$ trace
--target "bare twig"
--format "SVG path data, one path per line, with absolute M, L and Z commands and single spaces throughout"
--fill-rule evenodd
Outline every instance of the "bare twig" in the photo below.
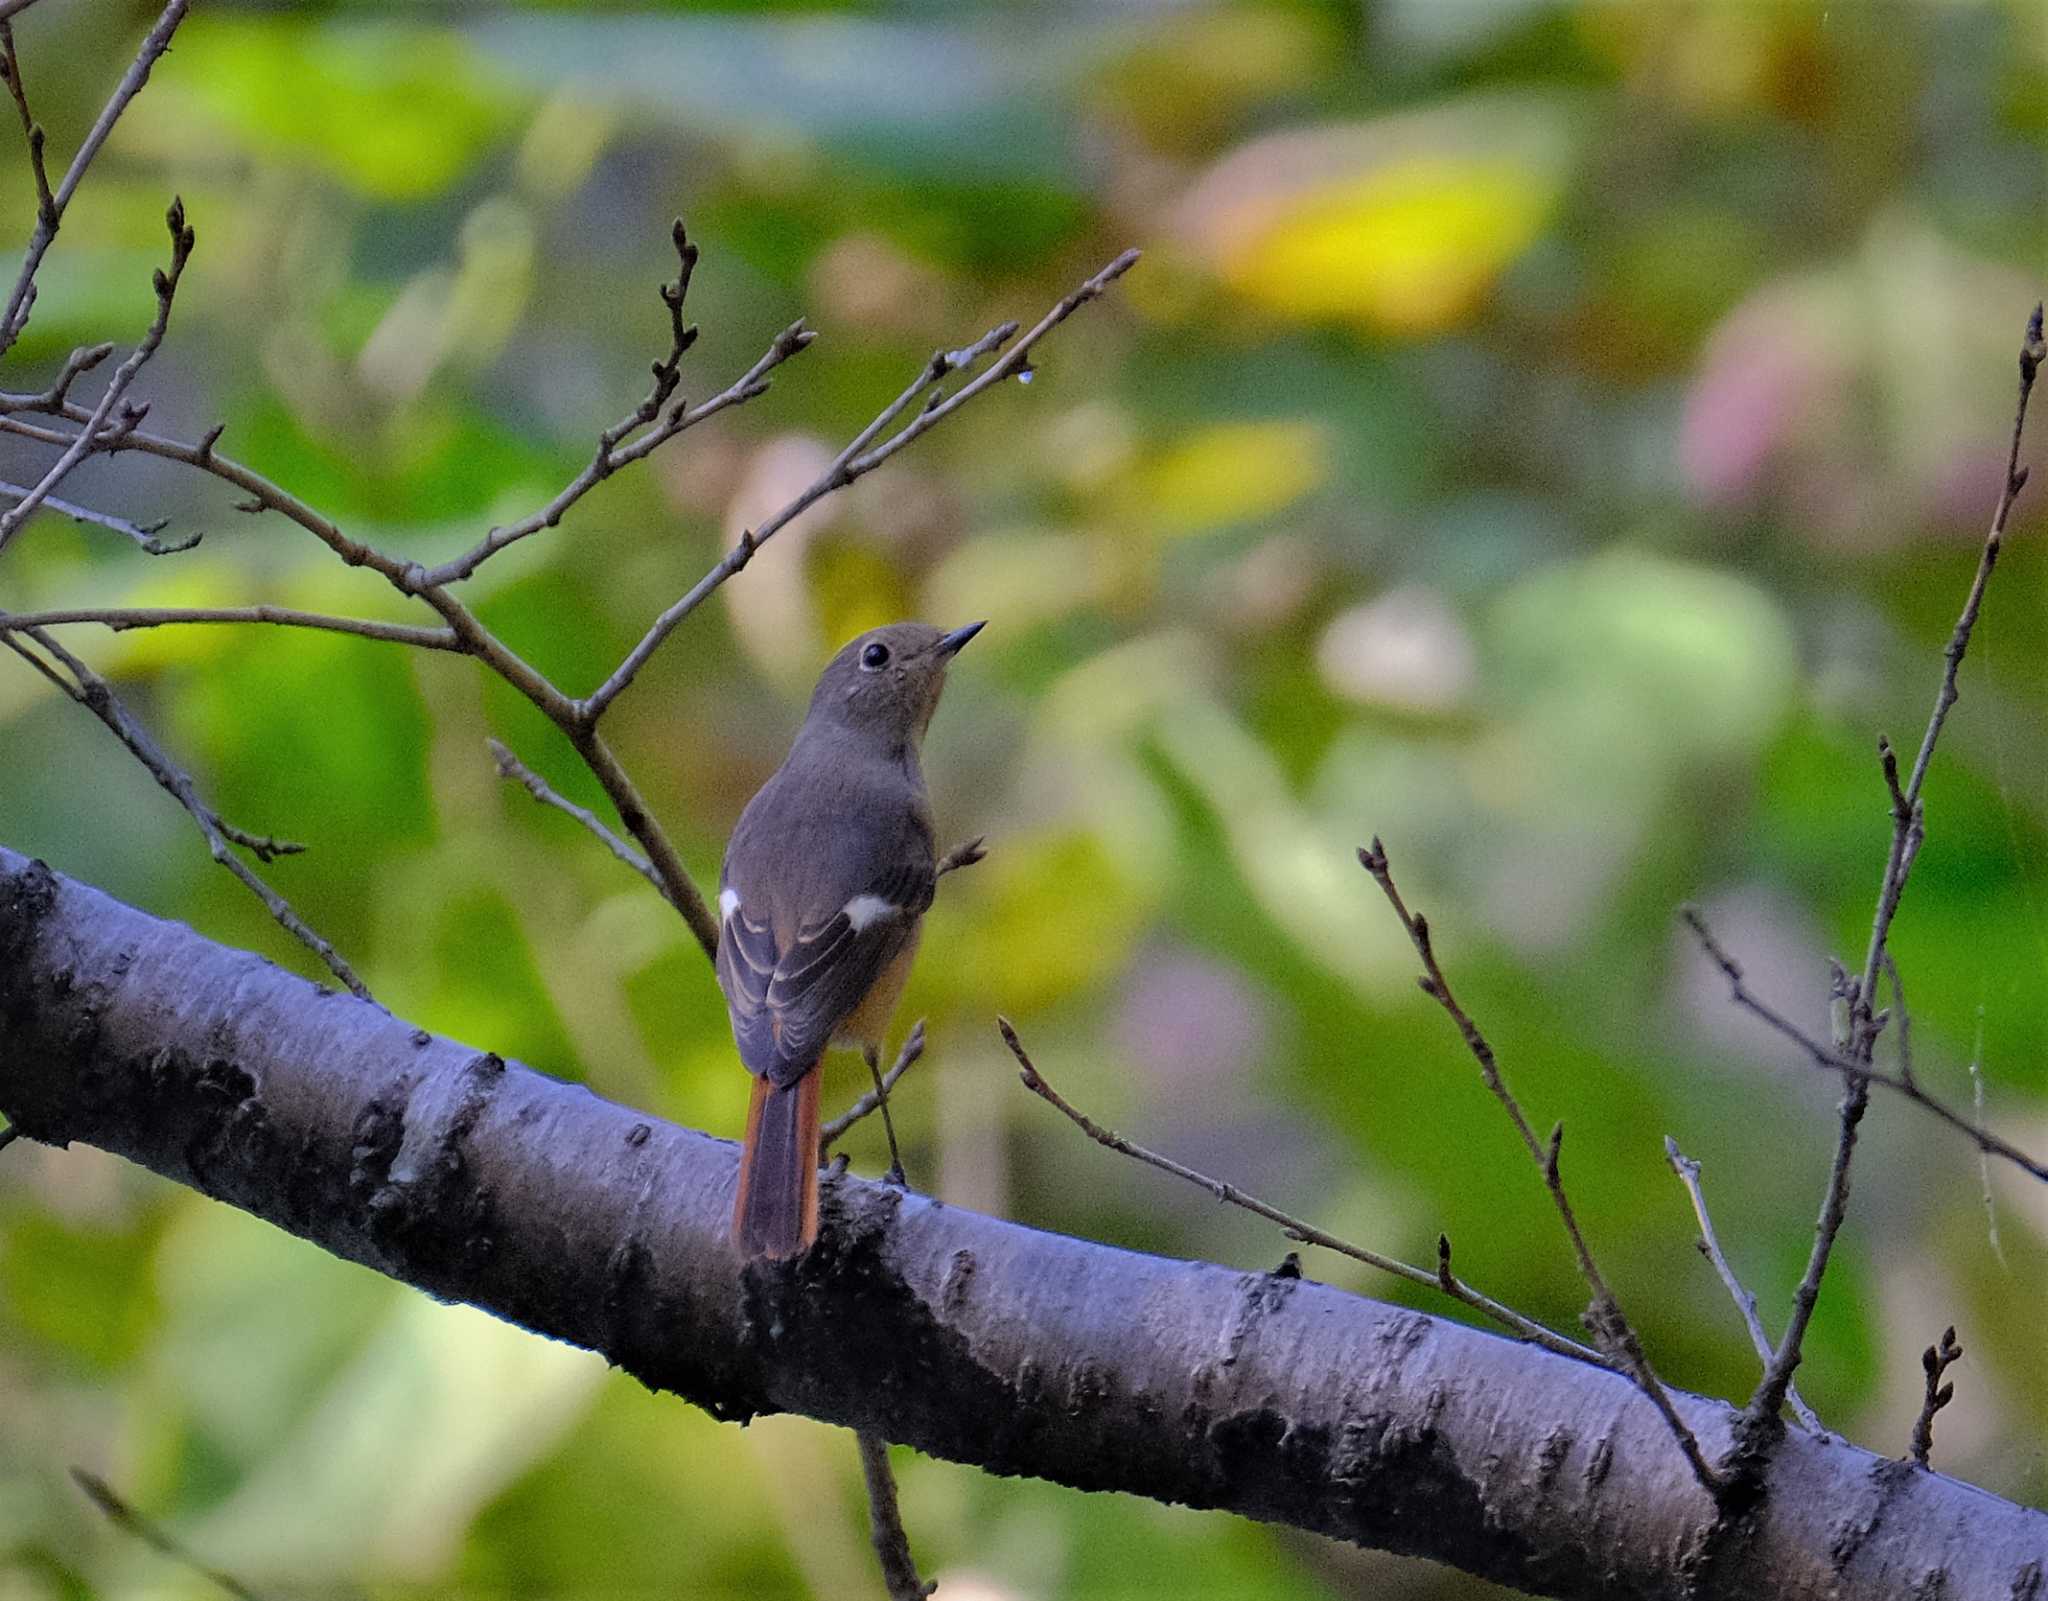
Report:
M 1767 1366 L 1772 1359 L 1774 1350 L 1761 1322 L 1756 1297 L 1743 1286 L 1721 1248 L 1703 1193 L 1700 1164 L 1682 1153 L 1674 1139 L 1666 1135 L 1664 1143 L 1668 1163 L 1687 1190 L 1701 1233 L 1697 1246 L 1713 1266 L 1742 1317 L 1760 1361 Z M 1825 1433 L 1824 1426 L 1793 1385 L 1788 1388 L 1787 1399 L 1802 1425 L 1815 1434 Z
M 95 413 L 69 401 L 66 377 L 40 395 L 0 395 L 0 431 L 57 445 L 67 452 L 135 450 L 195 467 L 243 491 L 251 508 L 276 511 L 311 533 L 348 565 L 368 567 L 405 595 L 424 601 L 444 620 L 452 643 L 433 636 L 434 645 L 474 656 L 518 691 L 563 731 L 605 789 L 626 829 L 708 955 L 716 950 L 718 925 L 668 837 L 595 725 L 601 712 L 685 614 L 745 561 L 738 550 L 659 624 L 592 702 L 575 702 L 489 630 L 446 586 L 447 569 L 429 570 L 350 537 L 340 526 L 257 472 L 216 452 L 217 428 L 195 446 L 149 433 L 127 417 L 120 426 L 96 434 Z M 1096 297 L 1136 259 L 1130 252 L 1064 299 L 1009 355 L 871 451 L 866 448 L 915 396 L 993 349 L 989 341 L 934 358 L 906 398 L 901 398 L 856 438 L 841 473 L 834 483 L 807 495 L 804 504 L 859 475 L 995 380 L 1024 370 L 1023 352 L 1082 303 Z M 796 324 L 733 389 L 692 409 L 611 450 L 614 467 L 648 453 L 669 428 L 746 398 L 767 371 L 808 344 L 809 332 Z M 672 317 L 671 361 L 687 346 L 687 331 L 679 322 L 686 272 L 674 284 L 663 289 Z M 37 411 L 85 426 L 76 432 L 33 424 L 11 413 Z M 741 541 L 746 556 L 767 534 L 768 524 Z M 776 516 L 778 527 L 802 508 L 794 503 Z M 89 351 L 71 364 L 84 371 L 97 358 Z
M 1968 1137 L 1985 1156 L 1995 1155 L 2039 1179 L 2048 1182 L 2048 1165 L 1989 1130 L 1980 1120 L 1974 1122 L 1919 1088 L 1918 1084 L 1853 1059 L 1808 1034 L 1748 990 L 1742 968 L 1722 946 L 1696 907 L 1684 906 L 1679 913 L 1703 949 L 1728 980 L 1732 1001 L 1799 1047 L 1817 1067 L 1866 1085 L 1879 1085 L 1905 1097 Z
M 174 199 L 165 216 L 173 247 L 169 271 L 159 269 L 153 277 L 158 310 L 139 345 L 110 377 L 99 401 L 58 461 L 6 513 L 0 513 L 0 552 L 10 542 L 29 517 L 86 455 L 103 447 L 100 434 L 114 414 L 114 408 L 160 344 L 166 330 L 177 286 L 195 242 L 194 230 L 186 223 L 182 202 Z M 117 432 L 140 421 L 144 408 L 129 407 L 115 427 Z
M 922 1601 L 936 1590 L 937 1583 L 920 1579 L 902 1521 L 895 1480 L 888 1456 L 888 1444 L 879 1434 L 857 1429 L 856 1433 L 871 1514 L 871 1537 L 890 1601 Z
M 1980 1147 L 1979 1162 L 1981 1203 L 1985 1214 L 1988 1242 L 1994 1257 L 2002 1268 L 2009 1268 L 2002 1248 L 1990 1167 L 1990 1152 Z M 1985 1119 L 1984 1079 L 1982 1070 L 1984 1007 L 1981 1000 L 1977 1010 L 1975 1036 L 1968 1070 L 1972 1087 L 1974 1116 L 1980 1127 Z
M 1956 1342 L 1956 1330 L 1951 1326 L 1944 1331 L 1938 1346 L 1926 1347 L 1922 1358 L 1925 1386 L 1923 1404 L 1911 1435 L 1910 1450 L 1911 1458 L 1920 1468 L 1929 1469 L 1935 1414 L 1951 1402 L 1954 1391 L 1953 1382 L 1943 1383 L 1943 1376 L 1948 1368 L 1963 1356 L 1963 1348 Z
M 535 801 L 563 812 L 583 825 L 618 859 L 666 896 L 665 886 L 645 857 L 606 826 L 594 813 L 562 796 L 522 762 L 499 740 L 492 738 L 487 740 L 499 776 L 520 785 Z
M 461 653 L 461 644 L 450 630 L 312 613 L 262 604 L 242 607 L 194 608 L 69 608 L 17 613 L 0 618 L 0 631 L 96 623 L 114 632 L 170 625 L 213 624 L 263 624 L 334 632 L 432 650 Z
M 33 302 L 35 278 L 74 192 L 123 111 L 139 92 L 189 8 L 190 0 L 170 0 L 75 154 L 54 194 L 50 193 L 46 174 L 38 179 L 38 219 L 4 311 L 0 311 L 0 356 L 10 350 L 27 324 Z M 43 157 L 21 94 L 17 63 L 10 84 L 30 135 L 32 166 L 41 169 Z M 0 12 L 0 21 L 15 12 Z
M 884 1102 L 871 1090 L 862 1095 L 844 1112 L 820 1128 L 820 1161 L 829 1154 L 830 1147 L 854 1126 L 875 1112 Z M 900 1049 L 897 1059 L 882 1078 L 881 1087 L 884 1096 L 893 1091 L 898 1081 L 920 1060 L 926 1046 L 926 1023 L 921 1018 L 913 1026 Z
M 1521 1107 L 1501 1075 L 1494 1052 L 1471 1017 L 1456 1000 L 1434 952 L 1428 923 L 1421 914 L 1410 912 L 1394 882 L 1385 847 L 1376 835 L 1369 846 L 1358 849 L 1359 860 L 1386 896 L 1426 969 L 1419 983 L 1424 993 L 1436 1000 L 1457 1027 L 1490 1092 L 1503 1107 L 1541 1173 L 1593 1298 L 1585 1320 L 1599 1347 L 1613 1357 L 1660 1413 L 1701 1486 L 1718 1498 L 1728 1487 L 1728 1481 L 1708 1464 L 1691 1429 L 1683 1422 L 1589 1249 L 1561 1177 L 1562 1121 L 1554 1125 L 1547 1141 L 1540 1145 Z
M 743 532 L 737 544 L 685 595 L 661 614 L 613 673 L 579 706 L 582 719 L 593 724 L 635 677 L 680 622 L 750 560 L 763 544 L 811 505 L 867 473 L 989 387 L 1029 370 L 1028 355 L 1033 347 L 1078 308 L 1101 295 L 1138 260 L 1139 252 L 1129 249 L 1061 300 L 996 362 L 941 401 L 923 406 L 905 427 L 883 440 L 886 430 L 949 375 L 970 368 L 1008 342 L 1017 325 L 1005 323 L 962 350 L 936 353 L 905 391 L 852 440 L 810 485 L 753 529 Z
M 169 524 L 167 518 L 144 526 L 121 517 L 88 508 L 46 493 L 41 498 L 41 503 L 49 509 L 79 522 L 97 525 L 122 534 L 138 545 L 146 554 L 157 555 L 177 554 L 195 547 L 202 541 L 203 533 L 196 532 L 186 539 L 167 543 L 155 537 Z M 31 488 L 0 480 L 0 494 L 18 501 L 25 500 L 35 492 Z
M 37 198 L 38 221 L 48 221 L 53 230 L 56 225 L 57 209 L 49 181 L 45 162 L 45 131 L 35 119 L 28 104 L 10 22 L 0 19 L 0 74 L 17 108 L 26 140 Z
M 1903 989 L 1903 982 L 1896 962 L 1887 948 L 1883 954 L 1883 969 L 1891 984 L 1893 998 L 1890 1019 L 1894 1026 L 1898 1057 L 1898 1075 L 1905 1084 L 1915 1084 L 1911 1046 L 1911 1014 Z
M 715 957 L 720 928 L 662 825 L 645 803 L 621 763 L 594 729 L 572 723 L 569 727 L 572 744 L 604 788 L 627 831 L 640 842 L 668 900 L 678 909 L 707 957 Z
M 186 1569 L 238 1601 L 261 1601 L 259 1594 L 229 1574 L 210 1567 L 174 1537 L 122 1500 L 103 1479 L 76 1465 L 68 1471 L 79 1488 L 113 1524 L 142 1541 L 163 1556 Z
M 32 629 L 20 633 L 0 628 L 0 643 L 21 656 L 74 701 L 90 710 L 192 817 L 206 839 L 212 857 L 259 897 L 275 921 L 314 953 L 348 989 L 362 999 L 371 999 L 369 991 L 332 945 L 302 920 L 290 904 L 234 853 L 238 844 L 265 862 L 304 847 L 241 830 L 228 823 L 200 797 L 190 777 L 172 761 L 108 685 L 46 630 Z M 32 650 L 23 641 L 23 635 L 40 650 Z M 44 656 L 62 666 L 60 673 Z
M 114 345 L 109 340 L 92 346 L 77 347 L 68 355 L 56 376 L 45 390 L 32 395 L 0 394 L 0 411 L 11 412 L 21 410 L 53 411 L 67 399 L 71 387 L 80 376 L 95 369 L 113 353 Z
M 641 843 L 671 902 L 678 907 L 706 952 L 716 951 L 717 924 L 663 830 L 606 744 L 576 717 L 576 703 L 490 631 L 448 588 L 429 584 L 423 569 L 351 537 L 337 523 L 262 475 L 213 449 L 217 431 L 194 446 L 136 429 L 121 434 L 108 449 L 133 450 L 192 466 L 240 489 L 260 508 L 279 513 L 312 535 L 349 566 L 372 569 L 402 594 L 422 600 L 442 617 L 455 641 L 443 647 L 476 657 L 564 731 L 605 788 L 629 833 Z M 42 411 L 81 422 L 88 414 L 67 400 L 39 397 L 8 397 L 0 406 Z M 68 443 L 73 435 L 0 414 L 0 431 L 53 443 Z
M 1440 1235 L 1438 1269 L 1425 1270 L 1344 1240 L 1237 1188 L 1147 1149 L 1099 1125 L 1065 1099 L 1047 1081 L 1031 1060 L 1009 1020 L 997 1017 L 1000 1034 L 1018 1064 L 1023 1086 L 1060 1112 L 1097 1143 L 1208 1191 L 1219 1200 L 1277 1224 L 1289 1239 L 1327 1249 L 1413 1283 L 1437 1289 L 1501 1324 L 1519 1337 L 1556 1353 L 1603 1368 L 1620 1366 L 1610 1356 L 1558 1334 L 1476 1290 L 1449 1273 L 1449 1241 Z
M 1944 670 L 1934 705 L 1907 782 L 1898 784 L 1896 758 L 1888 740 L 1879 740 L 1881 762 L 1892 799 L 1893 833 L 1874 913 L 1871 936 L 1851 1012 L 1849 1058 L 1866 1067 L 1872 1062 L 1879 1026 L 1873 1007 L 1890 929 L 1924 833 L 1923 787 L 1940 733 L 1958 696 L 1957 677 L 1979 614 L 1988 583 L 2000 555 L 2009 514 L 2029 475 L 2019 460 L 2029 400 L 2040 364 L 2048 355 L 2044 342 L 2042 306 L 2037 305 L 2029 319 L 2018 361 L 2018 392 L 2004 479 L 1971 588 L 1944 652 Z M 1847 1206 L 1850 1170 L 1858 1128 L 1868 1102 L 1870 1078 L 1846 1075 L 1836 1146 L 1806 1269 L 1795 1292 L 1790 1318 L 1774 1359 L 1749 1404 L 1746 1415 L 1754 1423 L 1775 1417 L 1802 1354 L 1803 1341 Z
M 601 433 L 595 454 L 574 479 L 542 507 L 518 523 L 492 529 L 473 549 L 425 574 L 427 584 L 441 585 L 468 577 L 498 550 L 559 523 L 564 514 L 596 485 L 627 464 L 641 459 L 669 440 L 717 412 L 759 396 L 769 388 L 768 373 L 807 347 L 816 336 L 799 321 L 782 331 L 761 358 L 727 389 L 692 408 L 679 398 L 671 405 L 679 379 L 680 361 L 697 339 L 697 327 L 683 322 L 683 306 L 699 255 L 698 246 L 688 239 L 682 220 L 677 218 L 671 229 L 679 265 L 675 281 L 658 286 L 671 323 L 671 347 L 666 357 L 653 363 L 653 385 L 635 410 Z M 627 445 L 630 435 L 656 423 L 649 433 Z

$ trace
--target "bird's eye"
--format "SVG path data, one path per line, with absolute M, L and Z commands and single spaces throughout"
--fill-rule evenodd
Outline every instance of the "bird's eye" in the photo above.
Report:
M 889 647 L 877 640 L 868 644 L 864 649 L 860 657 L 863 667 L 872 670 L 886 666 L 890 659 Z

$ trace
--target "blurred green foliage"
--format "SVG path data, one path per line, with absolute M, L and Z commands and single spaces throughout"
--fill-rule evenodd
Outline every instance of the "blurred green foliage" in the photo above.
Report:
M 485 620 L 572 691 L 594 686 L 653 615 L 941 349 L 1038 310 L 1127 243 L 1143 266 L 1042 348 L 1037 382 L 993 394 L 782 538 L 672 641 L 612 714 L 615 742 L 706 883 L 739 806 L 780 757 L 817 664 L 848 632 L 897 614 L 993 621 L 957 673 L 927 760 L 946 836 L 989 835 L 990 860 L 946 882 L 903 1018 L 928 1016 L 932 1050 L 898 1102 L 915 1183 L 1038 1225 L 1259 1266 L 1286 1249 L 1270 1230 L 1087 1144 L 1015 1086 L 990 1025 L 1005 1010 L 1070 1097 L 1113 1126 L 1382 1249 L 1426 1261 L 1441 1228 L 1474 1283 L 1567 1329 L 1585 1300 L 1538 1186 L 1351 852 L 1376 832 L 1534 1118 L 1567 1122 L 1566 1172 L 1604 1265 L 1671 1380 L 1738 1397 L 1755 1367 L 1661 1154 L 1666 1131 L 1703 1164 L 1721 1235 L 1776 1328 L 1803 1259 L 1831 1138 L 1833 1090 L 1737 1014 L 1673 928 L 1674 905 L 1696 899 L 1772 1000 L 1824 1028 L 1827 955 L 1861 953 L 1887 836 L 1874 734 L 1915 742 L 1998 479 L 2019 329 L 2048 272 L 2048 47 L 2033 3 L 1378 4 L 251 10 L 201 7 L 121 126 L 65 224 L 7 383 L 38 386 L 72 345 L 140 333 L 167 197 L 182 192 L 201 247 L 142 389 L 156 426 L 232 452 L 378 545 L 433 562 L 546 499 L 638 397 L 661 344 L 670 216 L 703 243 L 684 392 L 713 393 L 801 313 L 825 335 L 759 399 L 611 481 L 469 586 Z M 0 1591 L 13 1598 L 202 1591 L 92 1514 L 63 1473 L 82 1463 L 250 1583 L 388 1594 L 855 1593 L 875 1588 L 851 1442 L 792 1419 L 732 1430 L 475 1313 L 442 1307 L 95 1153 L 16 1146 L 0 1162 Z M 75 637 L 241 824 L 310 841 L 273 876 L 397 1012 L 697 1126 L 735 1131 L 744 1093 L 711 977 L 679 922 L 572 825 L 495 779 L 482 742 L 500 736 L 576 800 L 604 807 L 559 735 L 469 663 L 352 639 L 203 628 Z M 2048 1502 L 2048 1196 L 1994 1171 L 1995 1243 L 1968 1145 L 1880 1099 L 1801 1383 L 1828 1423 L 1880 1452 L 1904 1451 L 1925 1345 L 1953 1320 L 1969 1352 L 1937 1439 L 1941 1466 L 2011 1497 Z M 2030 494 L 1993 587 L 1928 793 L 1929 838 L 1897 929 L 1920 1075 L 2018 1140 L 2048 1150 L 2048 716 L 2041 494 Z M 951 1597 L 1483 1595 L 1484 1585 L 1242 1523 L 905 1460 L 903 1494 L 917 1552 Z M 105 731 L 17 665 L 0 673 L 0 838 L 151 910 L 306 965 Z M 127 457 L 88 464 L 67 495 L 207 542 L 162 562 L 48 512 L 7 555 L 4 604 L 280 604 L 399 617 L 384 586 L 198 476 Z M 31 91 L 61 156 L 96 114 L 149 10 L 41 5 L 15 23 Z M 25 161 L 0 160 L 0 212 L 25 239 L 34 207 Z M 1309 1273 L 1442 1311 L 1419 1292 L 1313 1257 Z M 12 442 L 0 476 L 32 479 L 47 456 Z

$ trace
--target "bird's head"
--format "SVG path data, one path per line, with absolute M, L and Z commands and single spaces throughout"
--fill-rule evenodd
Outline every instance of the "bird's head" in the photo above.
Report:
M 915 745 L 922 737 L 939 702 L 948 664 L 985 624 L 977 622 L 949 631 L 913 621 L 872 628 L 845 645 L 823 671 L 811 700 L 809 719 L 860 732 L 894 745 Z

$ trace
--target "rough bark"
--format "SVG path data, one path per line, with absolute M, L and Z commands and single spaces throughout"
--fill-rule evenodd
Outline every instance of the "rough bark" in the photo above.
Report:
M 827 1184 L 822 1241 L 795 1265 L 740 1268 L 724 1243 L 736 1160 L 732 1144 L 622 1108 L 134 910 L 0 847 L 0 1109 L 25 1136 L 101 1146 L 397 1279 L 583 1347 L 727 1420 L 786 1410 L 863 1430 L 986 1470 L 1236 1512 L 1440 1561 L 1542 1594 L 1567 1597 L 1987 1598 L 2048 1601 L 2048 1518 L 1953 1480 L 1794 1430 L 1777 1445 L 1747 1510 L 1717 1514 L 1652 1408 L 1626 1379 L 1490 1334 L 1303 1280 L 1152 1257 L 1028 1229 L 853 1178 Z M 1735 1413 L 1721 1401 L 1673 1393 L 1711 1458 L 1728 1452 Z

